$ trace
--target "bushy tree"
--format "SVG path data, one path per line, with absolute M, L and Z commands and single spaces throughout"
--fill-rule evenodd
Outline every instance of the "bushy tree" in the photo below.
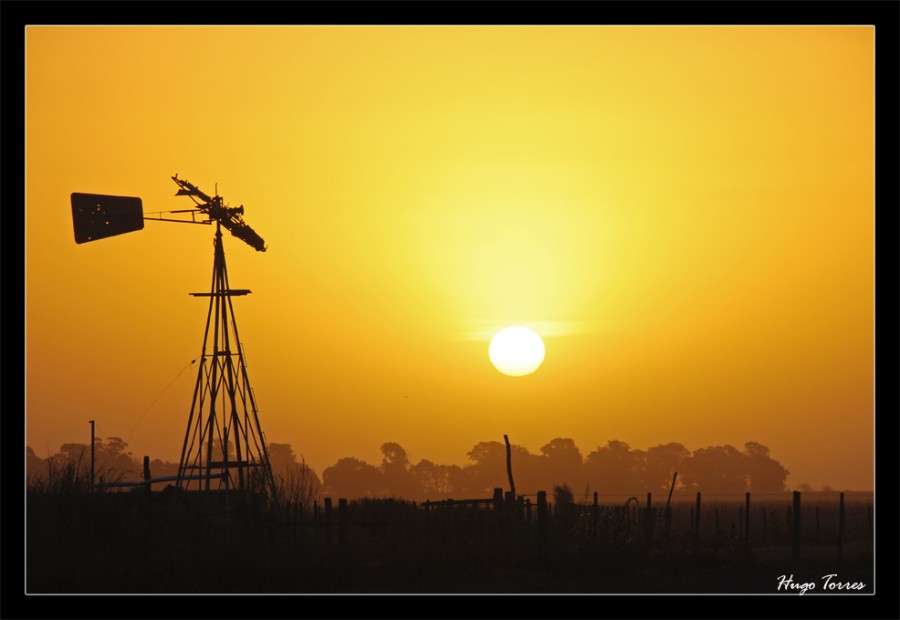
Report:
M 747 470 L 746 455 L 730 445 L 708 447 L 695 450 L 691 456 L 684 461 L 681 467 L 685 488 L 690 490 L 711 493 L 729 493 L 742 492 L 746 490 L 748 477 Z
M 380 447 L 383 457 L 381 468 L 386 492 L 389 496 L 413 500 L 419 497 L 420 491 L 418 482 L 410 470 L 411 465 L 407 454 L 404 448 L 395 442 L 387 442 Z
M 690 451 L 681 444 L 672 442 L 647 449 L 643 480 L 645 490 L 654 494 L 668 494 L 671 485 L 674 472 L 678 471 L 681 465 L 690 455 Z M 676 487 L 681 487 L 681 481 L 676 480 Z
M 279 499 L 284 505 L 305 510 L 309 509 L 320 490 L 321 482 L 313 469 L 308 466 L 302 456 L 298 459 L 290 444 L 270 443 L 268 447 L 269 459 L 278 492 Z
M 352 457 L 345 457 L 338 460 L 336 464 L 323 470 L 323 491 L 329 495 L 351 499 L 366 497 L 383 497 L 385 493 L 384 475 L 380 469 L 362 460 Z
M 540 463 L 540 485 L 544 490 L 558 484 L 579 490 L 585 488 L 587 483 L 584 468 L 584 460 L 580 451 L 571 438 L 556 438 L 540 448 L 543 456 Z
M 749 482 L 748 490 L 752 492 L 780 492 L 785 490 L 789 471 L 781 465 L 778 461 L 771 458 L 768 447 L 756 442 L 749 442 L 745 444 L 746 460 Z
M 612 494 L 633 495 L 642 491 L 644 485 L 643 476 L 646 460 L 646 453 L 640 450 L 632 450 L 627 443 L 616 440 L 609 440 L 606 446 L 599 447 L 588 455 L 585 464 L 591 487 L 604 494 Z

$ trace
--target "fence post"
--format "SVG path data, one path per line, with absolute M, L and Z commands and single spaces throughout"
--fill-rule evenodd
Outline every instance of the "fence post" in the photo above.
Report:
M 652 492 L 647 492 L 647 502 L 644 517 L 644 540 L 648 547 L 652 543 L 655 525 L 655 515 L 652 508 Z
M 749 491 L 745 493 L 744 526 L 745 550 L 747 555 L 749 556 L 751 552 L 750 533 L 750 493 Z
M 793 491 L 793 506 L 792 513 L 793 517 L 792 528 L 793 533 L 792 554 L 793 559 L 795 560 L 799 559 L 800 553 L 801 522 L 800 503 L 800 491 Z
M 348 518 L 347 501 L 345 498 L 340 498 L 339 501 L 338 517 L 339 535 L 339 544 L 342 548 L 346 545 L 347 523 Z
M 838 545 L 838 561 L 840 566 L 842 559 L 843 543 L 845 523 L 844 500 L 844 492 L 840 492 L 839 511 Z
M 494 488 L 493 495 L 493 507 L 496 512 L 502 509 L 503 501 L 503 492 L 502 488 Z
M 548 522 L 548 509 L 546 491 L 539 491 L 537 494 L 537 518 L 538 540 L 542 547 L 545 542 L 547 534 Z
M 332 517 L 332 498 L 327 496 L 324 500 L 324 516 L 326 540 L 326 544 L 330 544 L 332 539 L 331 525 Z
M 695 548 L 699 544 L 700 532 L 700 525 L 701 503 L 701 492 L 698 491 L 696 495 L 696 508 L 694 516 L 695 518 L 694 544 Z
M 150 466 L 150 457 L 145 455 L 143 458 L 143 479 L 145 482 L 145 492 L 147 497 L 150 498 L 151 486 L 150 482 L 151 477 Z
M 664 514 L 665 521 L 665 533 L 666 541 L 668 544 L 671 540 L 672 513 L 671 507 L 667 505 L 665 509 L 665 516 Z

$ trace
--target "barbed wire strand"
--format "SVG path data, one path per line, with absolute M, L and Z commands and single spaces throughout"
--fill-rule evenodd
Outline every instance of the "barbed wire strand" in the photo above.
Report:
M 194 364 L 195 364 L 198 358 L 194 358 L 187 365 L 180 369 L 173 379 L 170 381 L 148 406 L 140 416 L 124 442 L 128 445 L 135 431 L 145 416 L 152 408 L 156 403 L 168 390 L 180 376 L 183 372 Z

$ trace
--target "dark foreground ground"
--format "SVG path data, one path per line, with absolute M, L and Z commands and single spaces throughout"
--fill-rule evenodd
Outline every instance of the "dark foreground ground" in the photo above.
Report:
M 26 592 L 35 593 L 391 593 L 403 594 L 477 593 L 725 593 L 799 594 L 804 584 L 814 584 L 806 593 L 873 593 L 873 541 L 863 536 L 846 536 L 839 554 L 836 538 L 808 534 L 798 549 L 798 559 L 788 527 L 778 531 L 754 530 L 750 545 L 737 527 L 693 531 L 660 521 L 648 523 L 622 511 L 596 514 L 580 510 L 550 512 L 550 516 L 486 508 L 424 509 L 405 502 L 387 500 L 350 503 L 327 514 L 287 510 L 273 515 L 259 502 L 200 503 L 170 494 L 114 493 L 102 495 L 35 496 L 28 499 L 26 519 Z M 854 590 L 838 590 L 836 584 L 854 584 Z

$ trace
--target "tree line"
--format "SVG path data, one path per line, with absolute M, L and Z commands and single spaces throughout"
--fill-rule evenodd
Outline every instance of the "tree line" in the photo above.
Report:
M 511 462 L 517 493 L 528 494 L 564 485 L 580 500 L 595 492 L 605 495 L 636 495 L 652 491 L 654 495 L 668 493 L 674 472 L 678 472 L 676 490 L 707 493 L 784 492 L 789 471 L 770 455 L 768 447 L 756 442 L 746 442 L 742 451 L 730 445 L 711 446 L 691 451 L 679 443 L 672 442 L 640 450 L 618 440 L 610 440 L 584 456 L 571 438 L 554 438 L 535 455 L 521 445 L 511 445 Z M 351 499 L 362 497 L 397 497 L 414 501 L 490 497 L 494 488 L 508 488 L 506 444 L 497 441 L 477 443 L 467 454 L 469 462 L 464 465 L 438 464 L 425 458 L 413 463 L 405 449 L 397 443 L 388 442 L 381 445 L 382 461 L 376 465 L 354 457 L 345 457 L 323 470 L 321 479 L 288 444 L 272 443 L 268 447 L 273 472 L 284 492 L 304 494 L 311 497 L 326 495 Z M 95 474 L 97 482 L 141 480 L 144 465 L 134 457 L 120 438 L 95 441 Z M 57 473 L 73 467 L 89 467 L 90 445 L 71 443 L 62 445 L 59 453 L 41 459 L 27 446 L 27 469 L 30 485 L 41 485 Z M 177 474 L 178 464 L 155 459 L 149 464 L 153 477 Z

